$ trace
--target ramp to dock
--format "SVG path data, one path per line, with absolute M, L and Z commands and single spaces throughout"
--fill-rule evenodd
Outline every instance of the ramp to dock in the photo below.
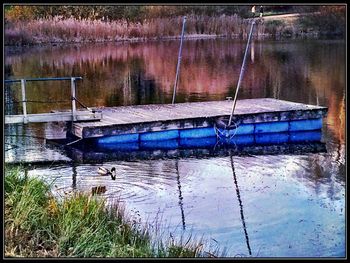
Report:
M 95 138 L 109 136 L 140 133 L 171 130 L 212 127 L 218 119 L 227 121 L 231 113 L 232 101 L 227 100 L 223 101 L 197 102 L 172 104 L 160 104 L 128 106 L 101 108 L 94 108 L 102 112 L 102 118 L 100 121 L 80 122 L 73 122 L 70 133 L 80 138 Z M 247 99 L 237 101 L 234 117 L 233 121 L 245 124 L 270 122 L 285 122 L 299 120 L 319 119 L 327 115 L 327 107 L 310 105 L 268 98 L 261 99 Z
M 29 123 L 55 122 L 60 122 L 73 121 L 73 116 L 71 111 L 66 112 L 59 112 L 43 113 L 20 115 L 5 115 L 5 124 Z M 76 111 L 74 118 L 78 121 L 94 121 L 101 119 L 101 113 L 97 112 L 83 111 Z

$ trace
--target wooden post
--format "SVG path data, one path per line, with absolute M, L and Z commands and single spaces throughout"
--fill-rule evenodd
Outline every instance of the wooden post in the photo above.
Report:
M 22 96 L 23 112 L 23 122 L 26 124 L 28 122 L 27 117 L 26 100 L 26 96 L 25 92 L 26 93 L 25 89 L 26 81 L 25 79 L 21 79 L 21 86 Z
M 71 92 L 72 108 L 72 121 L 76 121 L 76 102 L 75 98 L 76 94 L 75 79 L 76 78 L 71 78 Z

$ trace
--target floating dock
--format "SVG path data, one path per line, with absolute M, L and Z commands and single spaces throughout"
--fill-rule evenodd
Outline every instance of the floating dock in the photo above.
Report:
M 231 113 L 232 101 L 228 100 L 222 101 L 198 102 L 170 104 L 159 104 L 98 108 L 94 109 L 102 112 L 102 117 L 100 121 L 78 122 L 73 122 L 68 132 L 81 139 L 93 139 L 102 144 L 110 144 L 130 142 L 141 142 L 165 140 L 202 138 L 216 136 L 220 133 L 226 132 L 226 137 L 241 135 L 288 132 L 320 130 L 322 126 L 322 120 L 327 114 L 327 107 L 310 105 L 268 98 L 252 99 L 238 100 L 233 118 L 234 129 L 228 131 L 220 129 L 218 124 L 223 122 L 227 123 Z

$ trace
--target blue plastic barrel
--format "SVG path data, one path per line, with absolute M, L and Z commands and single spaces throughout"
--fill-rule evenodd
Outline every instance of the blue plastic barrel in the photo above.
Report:
M 97 142 L 103 144 L 110 144 L 119 143 L 134 142 L 138 142 L 139 138 L 139 134 L 137 133 L 133 133 L 135 134 L 125 134 L 121 135 L 107 136 L 99 138 L 97 138 Z
M 180 137 L 181 139 L 186 138 L 198 138 L 211 137 L 216 136 L 215 128 L 213 127 L 208 127 L 204 128 L 198 128 L 186 129 L 180 130 Z
M 322 128 L 322 118 L 317 118 L 319 119 L 314 119 L 300 120 L 290 121 L 290 131 L 300 131 L 313 130 L 317 130 Z
M 255 133 L 268 133 L 283 132 L 287 132 L 289 128 L 289 124 L 286 120 L 286 122 L 278 122 L 279 121 L 275 122 L 257 123 L 255 125 Z
M 168 140 L 175 139 L 179 138 L 179 131 L 177 130 L 163 130 L 165 131 L 160 131 L 141 133 L 140 136 L 140 141 L 146 141 L 163 140 Z
M 314 130 L 312 131 L 302 131 L 290 132 L 290 142 L 310 142 L 321 141 L 322 135 L 322 134 L 321 130 Z

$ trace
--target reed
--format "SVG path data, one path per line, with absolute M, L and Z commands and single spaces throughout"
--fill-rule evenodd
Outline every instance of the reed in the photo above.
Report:
M 57 224 L 54 218 L 50 216 L 48 208 L 53 199 L 47 193 L 50 187 L 41 181 L 36 179 L 29 179 L 22 175 L 20 167 L 19 168 L 6 169 L 4 182 L 5 194 L 5 255 L 10 256 L 31 257 L 39 255 L 56 255 L 58 251 L 56 241 Z
M 129 41 L 149 39 L 176 38 L 180 36 L 182 17 L 178 14 L 187 12 L 174 13 L 162 18 L 162 12 L 169 12 L 158 10 L 159 15 L 141 16 L 136 20 L 125 19 L 132 14 L 121 16 L 116 20 L 111 20 L 104 16 L 97 18 L 93 15 L 88 18 L 81 18 L 81 16 L 51 16 L 34 16 L 31 9 L 18 6 L 11 11 L 5 13 L 5 45 L 20 45 L 50 43 L 68 43 L 118 41 Z M 323 6 L 311 9 L 319 11 L 305 14 L 291 24 L 287 25 L 282 22 L 269 22 L 265 24 L 263 20 L 258 19 L 256 34 L 259 38 L 266 37 L 278 37 L 282 36 L 293 37 L 322 34 L 345 36 L 345 6 L 335 5 L 333 6 Z M 193 12 L 187 16 L 186 36 L 221 36 L 246 38 L 250 19 L 244 19 L 236 13 L 228 15 L 219 12 L 210 16 L 204 12 Z M 248 17 L 247 9 L 242 13 L 237 13 Z M 275 15 L 275 12 L 265 13 L 264 16 Z M 306 9 L 302 6 L 301 11 Z
M 160 18 L 146 19 L 141 22 L 129 22 L 126 20 L 121 20 L 109 21 L 71 18 L 65 19 L 59 17 L 55 17 L 51 19 L 41 19 L 25 21 L 8 22 L 5 27 L 5 45 L 19 45 L 61 42 L 67 43 L 116 41 L 131 40 L 173 38 L 179 37 L 181 32 L 182 18 L 180 17 Z M 186 27 L 186 36 L 223 36 L 234 37 L 243 36 L 248 29 L 249 23 L 237 16 L 238 15 L 212 17 L 204 15 L 190 15 L 187 20 Z
M 86 258 L 97 257 L 125 257 L 129 258 L 144 257 L 197 257 L 203 255 L 201 246 L 189 240 L 185 243 L 172 241 L 165 245 L 161 240 L 152 240 L 150 233 L 150 228 L 129 216 L 125 212 L 125 208 L 117 202 L 111 207 L 107 207 L 104 199 L 84 193 L 75 193 L 65 196 L 60 202 L 53 196 L 50 190 L 50 185 L 39 179 L 25 177 L 21 167 L 10 168 L 6 167 L 5 172 L 5 257 L 82 257 Z

